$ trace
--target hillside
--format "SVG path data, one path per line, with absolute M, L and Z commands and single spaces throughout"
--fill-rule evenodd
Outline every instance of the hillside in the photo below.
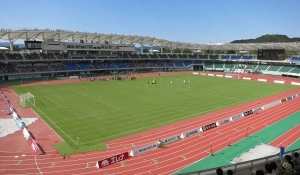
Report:
M 258 43 L 275 42 L 298 42 L 296 41 L 300 42 L 300 38 L 299 37 L 289 38 L 289 37 L 285 35 L 273 34 L 275 35 L 268 34 L 264 35 L 263 35 L 255 39 L 249 39 L 235 40 L 229 43 Z

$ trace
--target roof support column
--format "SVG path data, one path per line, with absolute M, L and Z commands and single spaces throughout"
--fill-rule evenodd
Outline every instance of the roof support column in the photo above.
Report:
M 13 52 L 13 42 L 14 44 L 13 40 L 9 40 L 10 46 L 10 51 Z
M 160 52 L 163 53 L 163 48 L 164 47 L 160 46 Z
M 141 44 L 141 53 L 143 53 L 144 46 L 145 45 Z
M 150 52 L 152 55 L 153 51 L 153 45 L 151 43 L 150 48 L 151 46 L 151 52 Z

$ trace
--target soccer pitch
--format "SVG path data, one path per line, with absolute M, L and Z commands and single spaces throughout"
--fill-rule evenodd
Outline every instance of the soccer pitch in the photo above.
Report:
M 294 86 L 250 81 L 185 74 L 183 75 L 155 77 L 157 84 L 149 84 L 147 83 L 155 78 L 138 78 L 135 80 L 126 79 L 119 81 L 115 80 L 72 83 L 51 85 L 33 86 L 15 86 L 14 88 L 17 93 L 24 93 L 29 92 L 35 96 L 36 105 L 34 109 L 67 143 L 73 147 L 76 145 L 77 137 L 80 137 L 79 145 L 94 145 L 125 136 L 183 120 L 253 100 L 295 88 Z M 185 84 L 180 80 L 185 79 Z

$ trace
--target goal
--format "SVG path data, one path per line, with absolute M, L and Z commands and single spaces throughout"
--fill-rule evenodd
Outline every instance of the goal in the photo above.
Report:
M 28 93 L 20 94 L 20 104 L 21 106 L 26 108 L 29 107 L 35 106 L 35 98 L 30 92 L 26 92 Z

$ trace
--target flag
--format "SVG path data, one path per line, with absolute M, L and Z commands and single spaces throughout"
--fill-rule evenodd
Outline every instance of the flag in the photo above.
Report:
M 284 153 L 285 149 L 284 147 L 280 147 L 280 152 L 277 154 L 281 159 Z

